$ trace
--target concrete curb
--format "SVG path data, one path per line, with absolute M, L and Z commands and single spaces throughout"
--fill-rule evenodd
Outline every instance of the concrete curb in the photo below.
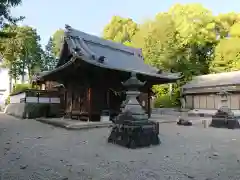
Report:
M 150 119 L 150 121 L 158 122 L 160 124 L 165 124 L 170 123 L 168 124 L 173 123 L 177 123 L 177 121 L 175 120 L 167 120 L 159 121 Z
M 65 122 L 54 121 L 45 119 L 40 119 L 38 118 L 34 120 L 41 122 L 42 123 L 43 123 L 52 125 L 57 127 L 66 128 L 67 125 L 69 125 Z
M 60 127 L 69 130 L 77 130 L 86 129 L 101 128 L 112 127 L 113 125 L 113 123 L 111 122 L 91 122 L 87 123 L 81 122 L 75 123 L 69 122 L 66 120 L 56 120 L 48 119 L 38 118 L 34 120 L 41 122 L 42 123 L 43 123 L 51 125 L 58 127 Z M 159 121 L 151 119 L 150 120 L 150 121 L 154 121 L 160 123 L 158 124 L 167 123 L 175 123 L 178 121 L 174 120 L 167 120 Z
M 58 127 L 64 128 L 70 130 L 75 130 L 88 129 L 97 128 L 110 127 L 112 126 L 112 122 L 95 122 L 85 123 L 81 122 L 73 124 L 72 124 L 68 122 L 66 121 L 68 120 L 55 120 L 47 119 L 37 118 L 36 121 L 40 121 L 39 122 L 51 125 Z

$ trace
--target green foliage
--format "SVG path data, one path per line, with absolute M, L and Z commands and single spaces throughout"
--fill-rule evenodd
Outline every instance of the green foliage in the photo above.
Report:
M 13 89 L 12 93 L 20 92 L 28 89 L 32 89 L 32 88 L 31 84 L 15 84 Z
M 40 66 L 42 62 L 41 55 L 40 37 L 38 35 L 35 29 L 32 28 L 28 26 L 17 26 L 13 25 L 3 29 L 4 32 L 13 33 L 15 33 L 15 35 L 16 36 L 5 39 L 3 39 L 1 45 L 1 49 L 0 49 L 3 56 L 3 66 L 7 67 L 10 71 L 9 70 L 9 74 L 14 80 L 16 84 L 16 82 L 17 78 L 18 80 L 21 75 L 23 81 L 23 78 L 27 71 L 30 80 L 36 68 Z
M 49 41 L 53 41 L 48 43 L 48 44 L 51 43 L 52 43 L 52 47 L 51 50 L 53 54 L 56 58 L 59 58 L 61 49 L 63 43 L 64 37 L 64 30 L 62 29 L 60 29 L 56 31 L 50 39 Z
M 10 103 L 10 96 L 8 96 L 5 100 L 5 105 L 11 104 Z
M 122 43 L 127 43 L 125 44 L 130 45 L 129 43 L 130 43 L 132 38 L 138 30 L 138 26 L 132 19 L 128 18 L 123 18 L 119 16 L 113 16 L 110 23 L 105 27 L 103 33 L 103 37 L 106 39 L 111 40 Z
M 32 88 L 31 84 L 15 84 L 13 89 L 11 93 L 15 93 L 23 91 L 28 89 L 32 89 Z M 10 102 L 10 96 L 8 96 L 5 101 L 5 105 L 8 105 Z
M 212 60 L 210 64 L 210 68 L 211 72 L 218 73 L 223 72 L 227 72 L 235 70 L 240 70 L 240 38 L 236 37 L 231 37 L 227 39 L 221 39 L 218 45 L 216 46 L 214 59 Z
M 169 108 L 176 107 L 174 100 L 176 99 L 171 99 L 171 97 L 167 94 L 164 95 L 160 96 L 155 99 L 154 106 L 156 108 Z
M 176 107 L 180 105 L 179 97 L 180 95 L 179 89 L 179 85 L 176 85 L 172 87 L 172 91 L 171 93 L 169 92 L 170 86 L 169 84 L 164 84 L 160 85 L 157 85 L 153 86 L 153 90 L 156 96 L 155 103 L 154 101 L 154 106 L 159 108 L 162 107 L 167 108 Z
M 234 13 L 221 14 L 217 16 L 214 16 L 211 11 L 207 9 L 200 4 L 194 3 L 189 4 L 175 4 L 166 12 L 162 12 L 156 15 L 154 19 L 146 21 L 143 24 L 135 25 L 136 29 L 130 30 L 132 26 L 125 23 L 128 19 L 114 16 L 111 22 L 104 28 L 103 37 L 114 41 L 121 42 L 127 45 L 136 47 L 142 49 L 145 58 L 145 62 L 154 66 L 164 71 L 173 72 L 183 72 L 184 78 L 179 83 L 174 84 L 172 96 L 170 101 L 168 86 L 155 86 L 153 89 L 157 95 L 157 105 L 159 101 L 163 101 L 164 106 L 169 106 L 173 104 L 179 104 L 180 86 L 184 84 L 194 76 L 198 75 L 207 74 L 210 72 L 219 72 L 236 70 L 240 70 L 240 61 L 239 57 L 240 51 L 240 14 Z M 128 36 L 126 44 L 126 32 L 133 32 L 132 36 Z M 125 28 L 126 24 L 130 28 Z M 128 31 L 123 31 L 123 29 L 128 29 Z
M 25 18 L 22 16 L 16 18 L 11 16 L 11 11 L 10 11 L 12 7 L 15 7 L 21 4 L 22 0 L 1 0 L 0 3 L 0 29 L 9 25 L 10 24 L 15 24 L 19 21 L 23 20 Z M 4 32 L 0 31 L 0 39 L 4 37 L 5 38 L 10 36 L 12 35 L 7 32 Z
M 53 52 L 53 42 L 52 38 L 50 38 L 47 45 L 45 47 L 45 51 L 43 53 L 43 59 L 41 69 L 42 71 L 46 71 L 54 69 L 57 64 L 57 59 L 54 53 Z
M 43 59 L 42 60 L 41 68 L 39 68 L 43 71 L 46 71 L 51 70 L 55 68 L 58 62 L 58 59 L 60 55 L 61 49 L 63 44 L 64 36 L 64 30 L 60 29 L 59 29 L 50 37 L 48 42 L 46 46 L 45 45 L 45 49 L 42 54 Z

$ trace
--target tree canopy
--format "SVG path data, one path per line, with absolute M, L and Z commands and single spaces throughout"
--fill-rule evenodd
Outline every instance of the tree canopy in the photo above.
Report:
M 111 40 L 125 44 L 126 42 L 126 44 L 130 43 L 132 38 L 138 30 L 138 26 L 132 19 L 128 18 L 124 18 L 117 16 L 113 16 L 113 17 L 110 22 L 104 29 L 103 33 L 103 37 L 106 39 Z
M 3 29 L 3 32 L 9 33 L 10 32 L 14 32 L 16 36 L 5 39 L 6 38 L 2 39 L 2 55 L 4 60 L 3 62 L 3 66 L 7 67 L 10 71 L 9 72 L 12 78 L 16 81 L 20 76 L 25 77 L 26 73 L 27 70 L 28 74 L 30 80 L 36 68 L 41 66 L 42 61 L 41 56 L 41 52 L 40 37 L 37 33 L 36 30 L 28 26 L 19 26 L 13 25 L 15 26 L 9 26 Z
M 236 70 L 240 70 L 240 24 L 239 22 L 240 14 L 231 12 L 214 16 L 210 10 L 197 3 L 192 3 L 188 4 L 175 4 L 167 12 L 161 12 L 152 19 L 140 24 L 131 21 L 131 23 L 135 25 L 134 33 L 128 38 L 128 45 L 142 49 L 145 58 L 145 62 L 165 71 L 174 72 L 182 72 L 185 78 L 177 85 L 174 86 L 174 90 L 178 94 L 175 99 L 179 101 L 179 87 L 194 76 L 203 74 L 223 72 Z M 111 22 L 107 24 L 103 31 L 103 37 L 115 41 L 124 43 L 124 38 L 127 31 L 122 30 L 126 23 L 127 18 L 117 16 L 113 18 Z M 168 94 L 168 88 L 165 86 L 158 86 L 154 88 L 161 96 L 164 94 Z
M 11 16 L 11 11 L 10 13 L 11 8 L 17 6 L 21 4 L 22 0 L 1 0 L 0 3 L 0 38 L 13 36 L 14 34 L 9 33 L 1 31 L 1 27 L 2 28 L 10 24 L 15 24 L 19 21 L 23 20 L 24 18 L 23 16 L 17 17 L 15 17 Z

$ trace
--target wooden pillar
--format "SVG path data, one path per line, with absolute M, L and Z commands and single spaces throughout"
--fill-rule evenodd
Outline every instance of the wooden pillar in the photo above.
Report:
M 151 116 L 151 93 L 150 88 L 148 88 L 147 97 L 147 106 L 148 118 L 152 117 Z
M 110 90 L 108 88 L 107 93 L 107 98 L 106 96 L 107 100 L 107 107 L 110 114 Z
M 89 119 L 87 120 L 92 121 L 92 89 L 90 86 L 88 89 L 88 94 L 87 92 L 88 96 L 88 115 Z
M 72 114 L 73 106 L 73 99 L 74 93 L 72 87 L 71 90 L 71 103 L 70 110 L 70 114 Z
M 67 91 L 64 87 L 63 92 L 64 92 L 63 95 L 63 101 L 62 104 L 63 102 L 62 107 L 65 112 L 67 109 Z M 60 101 L 60 103 L 61 103 L 61 102 Z

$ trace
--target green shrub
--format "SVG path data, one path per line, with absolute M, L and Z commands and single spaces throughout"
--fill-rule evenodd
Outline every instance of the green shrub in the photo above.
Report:
M 179 101 L 180 95 L 180 90 L 178 86 L 174 85 L 172 88 L 172 94 L 170 98 L 169 91 L 169 86 L 168 84 L 164 84 L 162 85 L 157 85 L 153 87 L 153 90 L 156 96 L 155 103 L 154 102 L 154 107 L 159 108 L 163 107 L 166 108 L 170 108 L 180 106 L 180 99 Z
M 5 105 L 8 105 L 10 102 L 10 96 L 8 96 L 5 100 Z
M 31 84 L 15 84 L 13 89 L 12 93 L 14 93 L 22 91 L 29 89 L 33 89 L 32 88 Z
M 174 102 L 175 99 L 169 97 L 171 96 L 167 95 L 161 95 L 163 96 L 158 96 L 155 100 L 154 107 L 159 108 L 167 108 L 174 107 L 176 106 Z

